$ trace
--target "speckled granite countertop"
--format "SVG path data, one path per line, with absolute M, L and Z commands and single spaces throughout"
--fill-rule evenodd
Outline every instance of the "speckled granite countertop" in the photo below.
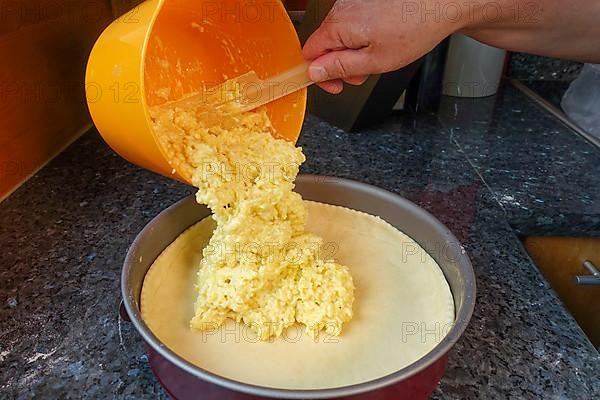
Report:
M 578 62 L 534 55 L 523 53 L 512 53 L 511 59 L 508 72 L 511 78 L 523 80 L 564 81 L 569 82 L 576 78 L 584 64 Z
M 302 171 L 351 178 L 391 190 L 429 210 L 451 229 L 464 244 L 473 263 L 478 283 L 477 305 L 469 328 L 451 353 L 448 371 L 434 397 L 438 399 L 484 398 L 589 399 L 600 396 L 600 358 L 526 254 L 517 235 L 543 233 L 587 235 L 600 233 L 600 151 L 582 140 L 511 87 L 506 87 L 496 98 L 473 100 L 445 99 L 439 118 L 433 115 L 393 118 L 373 130 L 347 134 L 313 117 L 307 118 L 300 142 L 309 158 Z M 161 210 L 193 191 L 185 186 L 137 168 L 114 154 L 95 133 L 90 131 L 0 205 L 0 262 L 0 398 L 167 398 L 150 371 L 142 342 L 129 323 L 118 321 L 120 267 L 127 249 L 138 231 Z

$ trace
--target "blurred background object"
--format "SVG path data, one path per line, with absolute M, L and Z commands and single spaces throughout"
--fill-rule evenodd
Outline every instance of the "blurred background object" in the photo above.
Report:
M 493 47 L 480 42 L 462 34 L 455 34 L 451 36 L 443 80 L 442 93 L 446 95 L 460 97 L 485 97 L 493 95 L 498 91 L 506 58 L 506 50 Z
M 585 64 L 577 78 L 572 82 L 562 98 L 561 106 L 565 113 L 580 127 L 590 134 L 600 139 L 600 65 L 596 64 Z
M 438 110 L 440 103 L 442 91 L 442 87 L 446 61 L 449 45 L 448 37 L 422 58 L 422 64 L 406 90 L 405 95 L 394 108 L 396 110 L 400 110 L 404 109 L 416 112 L 434 112 Z M 404 100 L 403 104 L 399 103 Z

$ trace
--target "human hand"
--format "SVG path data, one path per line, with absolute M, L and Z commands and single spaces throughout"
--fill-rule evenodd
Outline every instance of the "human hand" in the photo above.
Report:
M 454 0 L 345 0 L 337 0 L 330 12 L 321 25 L 308 39 L 303 48 L 304 58 L 311 62 L 309 69 L 310 78 L 328 92 L 337 93 L 342 91 L 344 82 L 351 84 L 361 84 L 371 74 L 385 73 L 404 67 L 427 53 L 450 34 L 458 31 L 484 43 L 509 50 L 600 64 L 600 47 L 597 43 L 600 35 L 600 1 L 570 0 L 568 4 L 559 0 L 481 0 L 458 2 Z
M 307 40 L 303 49 L 303 56 L 310 62 L 308 74 L 310 78 L 326 91 L 336 94 L 342 91 L 344 82 L 355 85 L 363 83 L 369 75 L 388 72 L 404 67 L 427 53 L 450 34 L 463 28 L 467 22 L 462 12 L 455 18 L 423 14 L 423 8 L 433 10 L 449 0 L 426 0 L 419 2 L 400 0 L 338 0 L 320 26 Z

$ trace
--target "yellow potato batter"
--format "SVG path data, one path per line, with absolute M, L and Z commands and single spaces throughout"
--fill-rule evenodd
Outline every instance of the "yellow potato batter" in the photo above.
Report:
M 264 109 L 221 119 L 217 125 L 205 126 L 197 109 L 163 107 L 153 112 L 155 129 L 175 168 L 191 176 L 193 184 L 198 188 L 197 201 L 211 208 L 216 227 L 204 251 L 196 281 L 197 297 L 190 324 L 192 328 L 203 331 L 215 330 L 228 319 L 245 323 L 263 340 L 279 336 L 290 326 L 300 322 L 310 336 L 315 337 L 322 331 L 332 335 L 339 335 L 343 324 L 351 319 L 354 296 L 354 284 L 348 268 L 320 255 L 322 238 L 304 229 L 307 215 L 301 196 L 292 190 L 300 165 L 305 159 L 301 149 L 284 140 L 276 139 L 271 135 L 272 127 Z
M 354 306 L 354 317 L 339 338 L 323 332 L 315 339 L 294 324 L 278 338 L 262 341 L 245 325 L 229 319 L 221 327 L 203 331 L 189 330 L 189 320 L 195 315 L 193 301 L 197 296 L 194 281 L 206 247 L 211 239 L 215 221 L 207 217 L 184 232 L 156 259 L 147 274 L 142 287 L 141 300 L 142 317 L 153 333 L 164 345 L 189 362 L 218 375 L 241 382 L 269 387 L 289 389 L 320 389 L 337 387 L 369 381 L 400 370 L 426 355 L 443 339 L 454 322 L 454 304 L 449 287 L 441 270 L 432 258 L 412 239 L 378 217 L 340 207 L 312 202 L 304 202 L 307 209 L 306 229 L 323 238 L 322 255 L 352 266 L 357 301 Z

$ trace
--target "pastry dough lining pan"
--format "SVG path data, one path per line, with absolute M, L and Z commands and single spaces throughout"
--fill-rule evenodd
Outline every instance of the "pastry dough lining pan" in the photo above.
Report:
M 164 388 L 173 398 L 234 399 L 251 399 L 265 397 L 294 399 L 351 397 L 357 399 L 398 398 L 427 398 L 435 389 L 444 372 L 449 351 L 465 330 L 473 311 L 475 300 L 475 278 L 471 263 L 463 248 L 453 234 L 432 215 L 404 198 L 379 188 L 351 180 L 317 175 L 300 175 L 296 182 L 296 190 L 306 199 L 346 207 L 379 216 L 412 238 L 428 251 L 442 269 L 453 295 L 455 307 L 455 324 L 433 350 L 412 364 L 391 374 L 368 382 L 336 388 L 313 390 L 289 390 L 264 387 L 238 382 L 206 371 L 182 359 L 158 340 L 141 318 L 140 307 L 140 295 L 145 275 L 159 254 L 186 229 L 211 213 L 206 207 L 195 202 L 194 196 L 187 197 L 163 211 L 140 232 L 127 253 L 122 272 L 122 314 L 131 321 L 148 346 L 151 367 Z

